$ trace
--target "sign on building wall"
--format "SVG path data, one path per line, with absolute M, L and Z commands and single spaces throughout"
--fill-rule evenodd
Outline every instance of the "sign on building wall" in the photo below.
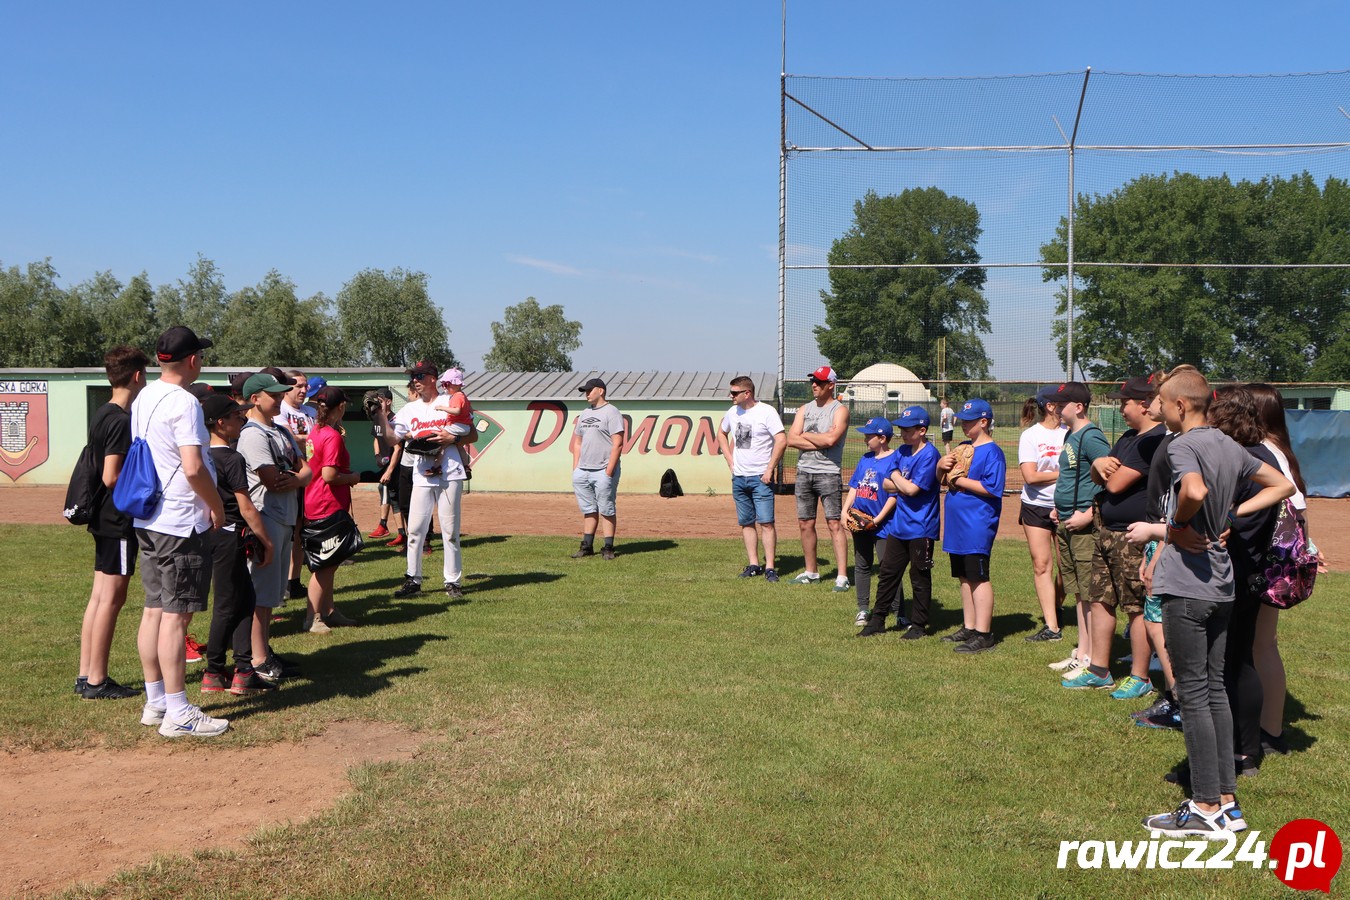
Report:
M 48 460 L 50 444 L 48 426 L 48 382 L 44 380 L 2 380 L 0 384 L 0 471 L 16 482 L 24 474 L 40 466 Z

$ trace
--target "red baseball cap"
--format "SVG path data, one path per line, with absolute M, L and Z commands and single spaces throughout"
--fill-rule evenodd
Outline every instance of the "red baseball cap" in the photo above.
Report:
M 833 384 L 837 382 L 837 376 L 834 370 L 828 364 L 820 367 L 808 375 L 809 379 L 816 382 L 829 383 Z

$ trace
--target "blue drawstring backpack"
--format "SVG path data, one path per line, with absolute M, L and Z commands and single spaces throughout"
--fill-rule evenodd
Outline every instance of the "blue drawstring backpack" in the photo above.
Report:
M 113 491 L 112 499 L 115 507 L 125 514 L 137 519 L 146 519 L 153 515 L 162 500 L 163 491 L 149 445 L 142 437 L 136 437 L 132 441 Z M 150 414 L 151 420 L 158 407 L 157 402 Z M 181 464 L 174 471 L 174 475 L 181 468 Z

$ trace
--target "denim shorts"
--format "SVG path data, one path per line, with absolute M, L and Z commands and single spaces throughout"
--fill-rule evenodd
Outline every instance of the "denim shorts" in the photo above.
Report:
M 798 471 L 795 486 L 797 512 L 799 520 L 814 520 L 817 515 L 817 504 L 823 505 L 826 520 L 837 520 L 841 519 L 843 488 L 841 476 L 837 473 L 806 473 Z
M 774 492 L 772 486 L 763 482 L 759 476 L 734 476 L 732 480 L 732 493 L 736 507 L 738 523 L 743 527 L 758 524 L 774 524 Z
M 608 517 L 616 516 L 616 495 L 621 473 L 617 466 L 614 474 L 611 478 L 604 469 L 590 470 L 578 468 L 574 470 L 572 479 L 575 494 L 581 513 L 585 515 L 599 514 Z

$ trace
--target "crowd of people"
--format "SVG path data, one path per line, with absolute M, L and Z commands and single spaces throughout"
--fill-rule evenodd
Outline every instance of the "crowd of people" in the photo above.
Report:
M 1109 690 L 1113 700 L 1156 699 L 1130 715 L 1137 726 L 1182 731 L 1189 762 L 1166 776 L 1192 795 L 1180 808 L 1143 820 L 1155 834 L 1212 836 L 1247 828 L 1236 794 L 1236 777 L 1256 773 L 1266 753 L 1289 753 L 1283 730 L 1285 676 L 1276 638 L 1279 607 L 1263 595 L 1265 571 L 1283 501 L 1306 536 L 1304 484 L 1290 442 L 1280 392 L 1266 384 L 1211 386 L 1195 368 L 1184 364 L 1167 373 L 1128 378 L 1106 397 L 1117 402 L 1127 429 L 1112 445 L 1091 418 L 1091 389 L 1079 381 L 1044 387 L 1024 403 L 1017 461 L 1023 483 L 1018 520 L 1026 537 L 1042 625 L 1024 640 L 1035 643 L 1064 641 L 1065 603 L 1072 603 L 1078 643 L 1065 659 L 1050 664 L 1065 690 Z M 806 569 L 792 584 L 817 584 L 814 523 L 819 497 L 832 533 L 852 530 L 860 638 L 883 634 L 892 614 L 905 641 L 930 634 L 933 554 L 939 535 L 961 594 L 963 625 L 944 637 L 960 653 L 980 653 L 995 647 L 990 556 L 1006 480 L 1005 456 L 992 437 L 993 413 L 988 402 L 975 397 L 954 410 L 941 400 L 942 452 L 928 441 L 929 415 L 921 405 L 904 409 L 896 421 L 876 417 L 858 429 L 868 446 L 845 486 L 839 468 L 847 416 L 836 416 L 835 373 L 826 366 L 810 374 L 813 396 L 787 433 L 771 407 L 756 401 L 748 378 L 731 381 L 732 408 L 723 422 L 724 443 L 749 561 L 742 575 L 776 581 L 771 480 L 786 445 L 814 458 L 805 478 L 799 465 L 796 491 Z M 1125 616 L 1129 671 L 1117 682 L 1110 666 L 1120 611 Z M 837 589 L 847 586 L 842 551 L 836 548 Z M 768 568 L 758 566 L 756 528 L 763 541 Z M 908 569 L 912 596 L 907 616 L 903 576 Z M 873 569 L 880 569 L 875 600 L 870 595 Z M 956 426 L 967 440 L 952 446 Z M 1156 658 L 1161 684 L 1151 677 Z
M 1066 658 L 1051 664 L 1065 690 L 1110 689 L 1113 700 L 1157 699 L 1131 716 L 1139 726 L 1183 731 L 1189 766 L 1170 775 L 1192 793 L 1180 808 L 1144 820 L 1158 834 L 1211 836 L 1247 828 L 1236 794 L 1236 778 L 1257 771 L 1265 754 L 1289 752 L 1283 735 L 1284 671 L 1276 640 L 1278 609 L 1262 602 L 1259 577 L 1286 497 L 1306 533 L 1304 488 L 1277 390 L 1266 384 L 1211 386 L 1193 366 L 1127 379 L 1111 394 L 1128 428 L 1112 445 L 1091 418 L 1091 390 L 1078 381 L 1045 388 L 1024 403 L 1017 461 L 1023 483 L 1018 521 L 1025 533 L 1042 624 L 1026 641 L 1061 642 L 1071 602 L 1078 641 Z M 113 397 L 93 415 L 88 439 L 100 483 L 89 528 L 95 541 L 95 574 L 82 628 L 77 695 L 95 701 L 140 695 L 108 677 L 108 655 L 117 618 L 139 560 L 146 601 L 136 641 L 145 681 L 141 721 L 167 737 L 219 735 L 229 727 L 186 700 L 186 664 L 204 649 L 203 692 L 266 693 L 299 670 L 271 648 L 271 623 L 286 598 L 306 599 L 305 632 L 355 625 L 334 603 L 336 574 L 363 543 L 351 510 L 351 487 L 360 482 L 343 439 L 347 394 L 321 379 L 271 367 L 234 376 L 228 394 L 204 390 L 198 381 L 211 343 L 181 325 L 163 333 L 155 349 L 161 377 L 147 384 L 148 357 L 135 347 L 116 347 L 104 359 Z M 929 413 L 917 405 L 858 427 L 867 447 L 846 483 L 842 473 L 849 411 L 836 397 L 837 376 L 825 365 L 811 374 L 812 396 L 787 427 L 746 376 L 730 381 L 730 407 L 717 431 L 748 559 L 740 577 L 777 582 L 773 484 L 787 447 L 799 450 L 795 493 L 805 568 L 791 584 L 821 584 L 817 514 L 823 509 L 835 566 L 834 591 L 856 593 L 858 637 L 882 635 L 891 616 L 907 642 L 931 635 L 934 551 L 940 541 L 960 591 L 963 625 L 943 638 L 965 655 L 995 648 L 991 555 L 1008 474 L 1005 454 L 993 438 L 994 411 L 983 398 L 941 408 L 942 452 L 928 439 Z M 390 389 L 363 397 L 379 471 L 381 519 L 370 538 L 389 537 L 408 563 L 396 598 L 420 594 L 434 524 L 443 539 L 443 590 L 450 600 L 463 598 L 459 524 L 464 483 L 472 476 L 467 447 L 478 438 L 461 371 L 418 363 L 409 370 L 409 402 L 394 414 Z M 613 560 L 624 422 L 599 378 L 578 387 L 588 401 L 571 438 L 574 491 L 583 520 L 578 559 L 596 554 Z M 1130 671 L 1117 682 L 1110 668 L 1119 610 L 1125 613 Z M 206 646 L 190 639 L 188 626 L 215 591 Z M 128 514 L 116 497 L 122 490 L 146 492 L 139 514 Z M 146 457 L 154 479 L 142 486 L 122 472 Z M 852 535 L 852 582 L 845 560 Z

